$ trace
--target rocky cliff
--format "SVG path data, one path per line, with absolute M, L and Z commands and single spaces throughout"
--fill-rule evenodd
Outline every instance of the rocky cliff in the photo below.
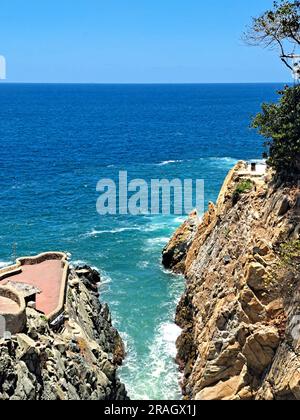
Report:
M 97 284 L 100 280 L 99 274 L 90 268 L 86 267 L 76 270 L 71 268 L 68 279 L 65 312 L 59 325 L 49 327 L 47 319 L 31 308 L 27 308 L 27 324 L 24 333 L 15 335 L 9 340 L 0 339 L 0 400 L 117 400 L 128 399 L 124 385 L 120 383 L 116 371 L 124 356 L 124 350 L 122 341 L 117 331 L 112 327 L 110 314 L 107 306 L 100 303 L 98 293 Z
M 203 400 L 300 400 L 300 278 L 299 274 L 300 254 L 300 191 L 295 185 L 276 185 L 272 180 L 272 175 L 267 170 L 265 174 L 253 174 L 244 163 L 240 162 L 229 173 L 222 188 L 216 205 L 210 203 L 208 211 L 195 227 L 195 215 L 178 230 L 164 251 L 163 260 L 166 266 L 184 274 L 186 278 L 186 290 L 177 308 L 176 321 L 183 331 L 177 343 L 179 364 L 184 373 L 182 387 L 185 398 Z

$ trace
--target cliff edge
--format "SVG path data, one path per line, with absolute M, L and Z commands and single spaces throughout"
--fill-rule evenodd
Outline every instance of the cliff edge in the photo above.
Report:
M 14 334 L 10 338 L 0 339 L 0 400 L 122 400 L 127 399 L 127 394 L 124 386 L 117 377 L 117 368 L 124 356 L 124 350 L 122 341 L 118 333 L 112 326 L 108 306 L 99 302 L 97 283 L 101 280 L 99 274 L 88 267 L 78 269 L 70 269 L 68 273 L 64 311 L 57 320 L 56 324 L 52 325 L 46 317 L 42 315 L 29 304 L 26 308 L 26 323 L 21 333 Z
M 239 162 L 229 173 L 222 188 L 216 205 L 210 202 L 208 211 L 195 227 L 194 214 L 190 216 L 194 219 L 181 226 L 165 249 L 163 259 L 165 266 L 186 275 L 186 290 L 177 308 L 176 321 L 183 331 L 177 342 L 178 352 L 177 360 L 184 373 L 182 385 L 185 398 L 200 400 L 300 400 L 300 277 L 299 273 L 300 255 L 300 189 L 292 185 L 274 185 L 272 175 L 266 167 L 258 171 L 243 162 Z M 170 253 L 176 256 L 180 255 L 180 260 L 170 258 Z

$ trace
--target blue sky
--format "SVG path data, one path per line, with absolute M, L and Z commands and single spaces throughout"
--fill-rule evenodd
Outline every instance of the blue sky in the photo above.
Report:
M 60 82 L 137 83 L 278 82 L 290 80 L 290 75 L 273 52 L 245 46 L 241 40 L 241 35 L 252 16 L 256 16 L 272 4 L 272 0 L 71 0 L 1 0 L 0 17 L 0 53 L 7 58 L 7 76 L 9 82 Z

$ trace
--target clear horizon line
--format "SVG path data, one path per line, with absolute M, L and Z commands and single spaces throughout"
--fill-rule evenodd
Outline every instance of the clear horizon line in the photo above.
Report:
M 265 82 L 267 81 L 247 82 L 54 82 L 56 81 L 50 82 L 38 82 L 16 81 L 13 82 L 2 80 L 0 84 L 8 85 L 17 84 L 25 84 L 50 85 L 54 84 L 59 85 L 59 84 L 64 85 L 120 85 L 215 85 L 220 84 L 224 85 L 225 84 L 232 85 L 236 84 L 237 85 L 248 84 L 246 85 L 253 84 L 293 84 L 293 82 L 283 81 Z

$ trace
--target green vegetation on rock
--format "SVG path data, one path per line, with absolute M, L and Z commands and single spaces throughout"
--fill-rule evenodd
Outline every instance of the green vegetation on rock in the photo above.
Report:
M 232 199 L 234 204 L 236 204 L 239 200 L 242 194 L 244 194 L 250 192 L 253 188 L 253 182 L 249 179 L 248 179 L 240 182 L 239 183 L 234 191 Z
M 293 266 L 299 266 L 300 264 L 300 241 L 299 239 L 297 240 L 291 240 L 287 242 L 282 243 L 280 246 L 280 253 L 281 259 L 284 265 Z

